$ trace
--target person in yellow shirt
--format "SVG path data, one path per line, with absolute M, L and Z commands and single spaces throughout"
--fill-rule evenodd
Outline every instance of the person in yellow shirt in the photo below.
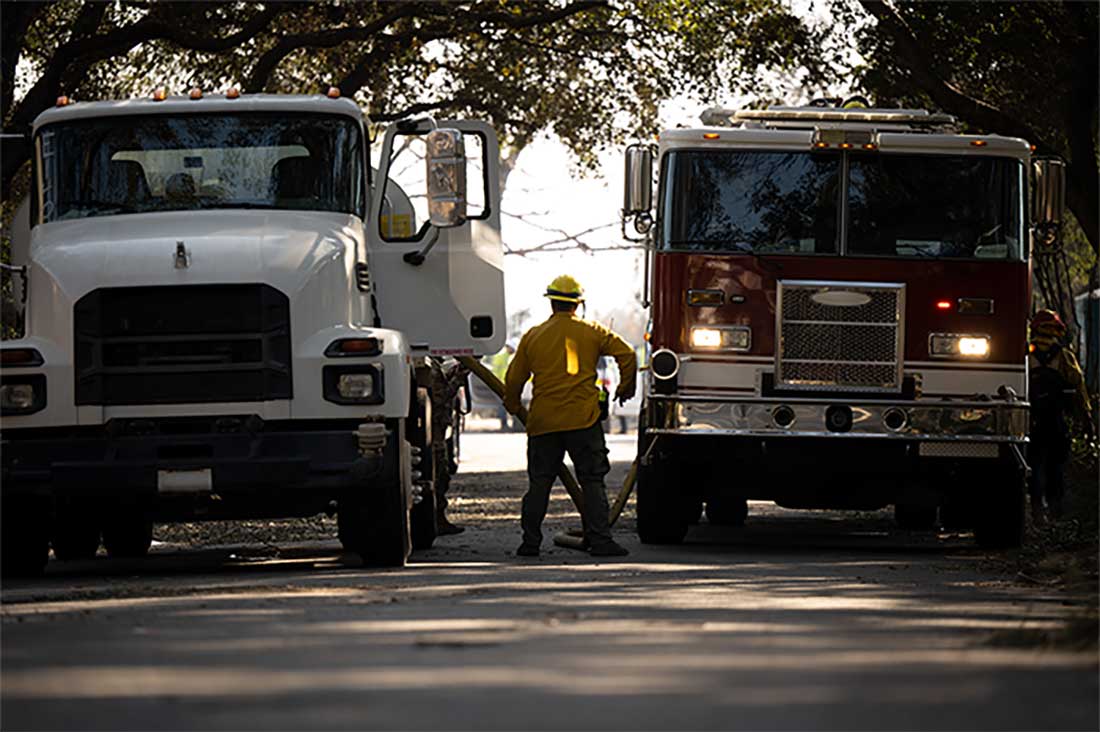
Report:
M 612 540 L 604 479 L 610 468 L 602 427 L 599 391 L 596 384 L 598 359 L 611 355 L 619 366 L 620 382 L 615 397 L 623 403 L 635 393 L 637 362 L 633 347 L 605 326 L 576 317 L 576 309 L 583 300 L 583 289 L 575 279 L 565 274 L 555 279 L 546 290 L 553 312 L 549 319 L 524 333 L 505 377 L 505 407 L 514 414 L 518 409 L 524 385 L 533 375 L 533 390 L 527 423 L 529 487 L 522 504 L 522 543 L 516 553 L 521 556 L 538 556 L 542 538 L 541 528 L 548 506 L 550 492 L 566 452 L 571 457 L 583 492 L 585 539 L 592 556 L 623 556 L 629 552 Z

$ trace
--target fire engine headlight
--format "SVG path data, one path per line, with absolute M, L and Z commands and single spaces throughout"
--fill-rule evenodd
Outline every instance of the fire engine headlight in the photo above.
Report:
M 384 400 L 383 373 L 381 364 L 366 364 L 351 366 L 326 366 L 323 370 L 323 391 L 325 400 L 338 404 L 381 404 Z
M 987 358 L 990 352 L 991 340 L 988 336 L 980 335 L 946 334 L 931 334 L 929 341 L 929 350 L 930 356 L 940 358 L 956 358 L 954 357 L 981 359 Z
M 746 326 L 724 326 L 722 327 L 692 327 L 691 332 L 691 344 L 693 348 L 704 350 L 739 351 L 748 351 L 751 347 L 751 329 Z
M 44 375 L 39 374 L 6 378 L 0 386 L 0 414 L 7 416 L 27 415 L 40 411 L 46 407 L 46 381 Z

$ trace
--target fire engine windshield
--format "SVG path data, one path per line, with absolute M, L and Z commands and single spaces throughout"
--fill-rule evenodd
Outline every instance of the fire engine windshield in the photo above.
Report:
M 363 160 L 359 128 L 355 121 L 345 116 L 272 113 L 153 115 L 95 118 L 51 125 L 42 129 L 35 140 L 40 189 L 37 221 L 44 222 L 96 216 L 165 211 L 243 208 L 307 210 L 358 213 L 362 210 Z
M 1022 257 L 1023 217 L 1023 166 L 1019 161 L 992 157 L 883 154 L 854 154 L 850 156 L 847 250 L 848 254 L 909 257 L 1017 259 Z
M 749 251 L 759 253 L 815 254 L 836 252 L 838 204 L 837 200 L 841 158 L 836 154 L 742 151 L 675 151 L 667 155 L 662 218 L 662 243 L 665 248 L 698 251 Z

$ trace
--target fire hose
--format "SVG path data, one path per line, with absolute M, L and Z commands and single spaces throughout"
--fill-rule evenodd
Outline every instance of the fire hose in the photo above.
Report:
M 504 385 L 489 368 L 473 357 L 461 356 L 457 360 L 484 383 L 503 401 L 505 392 Z M 638 460 L 634 459 L 622 486 L 609 511 L 609 525 L 613 526 L 623 511 L 633 489 L 637 476 Z M 559 469 L 558 476 L 582 518 L 582 524 L 584 517 L 582 489 L 567 466 L 563 462 Z M 554 537 L 554 543 L 565 548 L 585 550 L 583 528 L 558 533 Z M 521 423 L 526 424 L 527 410 L 522 405 L 513 414 Z

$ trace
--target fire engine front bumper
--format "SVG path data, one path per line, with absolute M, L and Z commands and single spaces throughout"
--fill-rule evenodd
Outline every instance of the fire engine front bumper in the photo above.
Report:
M 808 399 L 728 399 L 667 395 L 649 395 L 654 410 L 648 421 L 648 434 L 783 438 L 824 437 L 846 439 L 887 439 L 903 441 L 986 443 L 1023 443 L 1027 441 L 1028 407 L 1027 402 L 979 401 L 930 402 L 873 400 L 859 401 Z

